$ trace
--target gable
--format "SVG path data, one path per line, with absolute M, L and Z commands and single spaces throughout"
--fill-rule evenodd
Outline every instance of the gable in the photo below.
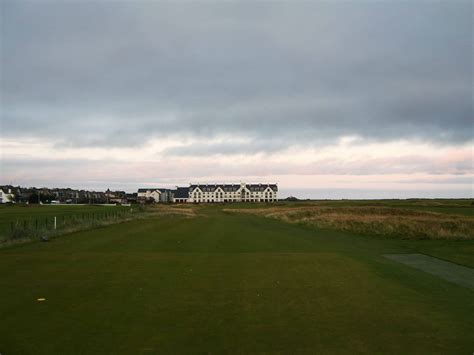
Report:
M 200 187 L 199 186 L 195 186 L 197 187 L 193 187 L 195 188 L 191 190 L 190 189 L 191 193 L 193 193 L 197 192 L 202 193 L 202 191 Z

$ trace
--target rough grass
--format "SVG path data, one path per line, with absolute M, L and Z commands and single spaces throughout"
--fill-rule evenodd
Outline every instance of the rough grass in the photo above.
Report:
M 290 207 L 278 206 L 274 207 L 251 209 L 223 209 L 228 212 L 256 214 L 290 223 L 307 225 L 325 229 L 332 229 L 356 233 L 371 235 L 395 237 L 406 239 L 436 239 L 461 240 L 474 239 L 474 218 L 469 216 L 454 215 L 408 209 L 385 207 L 378 206 L 340 207 L 316 206 Z
M 159 204 L 151 206 L 147 209 L 147 214 L 154 216 L 178 216 L 188 218 L 193 218 L 197 216 L 197 212 L 198 208 L 197 206 L 189 205 L 181 204 L 183 205 L 176 205 Z

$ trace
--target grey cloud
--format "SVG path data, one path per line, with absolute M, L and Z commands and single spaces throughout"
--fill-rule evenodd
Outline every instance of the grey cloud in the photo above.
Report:
M 161 154 L 168 156 L 176 156 L 199 157 L 213 155 L 229 155 L 267 153 L 274 153 L 282 151 L 288 148 L 287 144 L 282 140 L 274 141 L 265 140 L 263 141 L 256 141 L 237 143 L 233 142 L 205 144 L 201 143 L 195 143 L 186 145 L 171 147 L 164 150 Z
M 357 159 L 347 159 L 347 157 L 318 159 L 309 159 L 303 163 L 288 161 L 276 165 L 273 160 L 259 159 L 255 161 L 251 159 L 235 159 L 215 160 L 211 158 L 215 148 L 224 150 L 223 154 L 233 154 L 232 144 L 228 147 L 223 144 L 217 148 L 212 145 L 205 150 L 193 152 L 191 147 L 179 149 L 175 148 L 166 153 L 173 159 L 162 158 L 155 161 L 138 162 L 111 160 L 103 161 L 84 159 L 55 160 L 44 158 L 32 159 L 27 157 L 14 159 L 2 159 L 2 173 L 6 176 L 12 176 L 21 181 L 43 177 L 60 181 L 66 177 L 73 180 L 80 177 L 85 180 L 91 179 L 115 182 L 124 180 L 131 181 L 161 181 L 169 183 L 184 181 L 189 182 L 193 180 L 216 176 L 239 177 L 245 176 L 324 175 L 358 175 L 362 176 L 396 174 L 428 174 L 434 177 L 430 181 L 442 181 L 442 175 L 450 175 L 450 179 L 454 179 L 460 183 L 469 184 L 469 180 L 474 173 L 472 162 L 464 156 L 452 161 L 440 161 L 420 155 L 413 155 L 397 157 Z M 184 156 L 204 156 L 210 159 L 186 161 L 180 158 Z M 251 156 L 257 147 L 247 149 L 243 149 L 245 155 Z M 413 181 L 417 180 L 414 176 Z
M 93 146 L 139 145 L 154 137 L 187 136 L 214 137 L 228 133 L 249 138 L 253 142 L 248 148 L 229 145 L 191 147 L 195 154 L 208 153 L 212 150 L 230 154 L 237 148 L 249 153 L 276 151 L 283 145 L 316 144 L 347 135 L 355 135 L 372 140 L 419 139 L 441 143 L 465 143 L 473 138 L 472 69 L 472 2 L 360 2 L 356 3 L 300 2 L 293 4 L 264 2 L 256 4 L 244 2 L 223 3 L 107 2 L 22 2 L 2 1 L 1 5 L 3 49 L 1 55 L 3 136 L 14 138 L 24 136 L 53 139 L 64 145 Z M 175 148 L 170 154 L 185 155 L 185 148 Z

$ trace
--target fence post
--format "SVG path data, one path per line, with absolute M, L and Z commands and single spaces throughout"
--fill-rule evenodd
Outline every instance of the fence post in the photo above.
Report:
M 55 215 L 54 220 L 54 228 L 56 231 L 57 227 L 57 218 Z

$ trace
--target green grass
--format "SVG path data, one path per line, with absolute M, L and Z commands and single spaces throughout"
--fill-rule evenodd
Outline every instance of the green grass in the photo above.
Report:
M 68 235 L 50 242 L 13 246 L 0 250 L 0 354 L 140 354 L 163 353 L 296 353 L 471 354 L 474 350 L 474 293 L 470 290 L 384 258 L 382 254 L 419 252 L 474 267 L 474 241 L 400 240 L 368 237 L 332 231 L 324 231 L 245 214 L 227 214 L 215 206 L 199 208 L 198 218 L 183 218 L 176 216 L 155 217 Z M 47 299 L 41 303 L 36 301 L 40 296 Z

